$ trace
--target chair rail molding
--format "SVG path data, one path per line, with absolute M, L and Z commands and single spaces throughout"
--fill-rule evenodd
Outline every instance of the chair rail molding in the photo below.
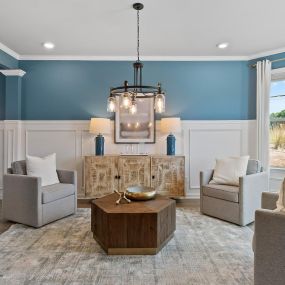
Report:
M 67 169 L 76 169 L 78 173 L 78 197 L 83 196 L 84 183 L 83 178 L 83 157 L 89 155 L 93 155 L 95 150 L 94 141 L 94 135 L 89 133 L 89 120 L 78 121 L 72 120 L 59 120 L 33 121 L 7 120 L 5 121 L 0 121 L 0 157 L 2 162 L 0 165 L 0 189 L 3 185 L 2 176 L 10 165 L 12 161 L 24 159 L 27 154 L 41 156 L 55 152 L 57 155 L 57 160 L 58 168 Z M 252 158 L 256 158 L 256 145 L 255 130 L 256 124 L 255 120 L 241 120 L 231 121 L 227 120 L 213 121 L 202 121 L 182 120 L 182 133 L 176 136 L 176 154 L 185 156 L 185 184 L 186 196 L 193 198 L 199 198 L 199 171 L 213 167 L 215 163 L 215 158 L 233 155 L 240 155 L 249 154 Z M 166 135 L 160 133 L 160 121 L 157 121 L 156 136 L 156 144 L 144 144 L 143 151 L 152 154 L 166 154 Z M 106 154 L 118 154 L 125 153 L 127 145 L 114 143 L 113 134 L 104 137 L 106 144 L 105 151 Z M 142 150 L 140 143 L 134 146 L 134 151 L 138 153 Z M 112 129 L 114 129 L 114 125 L 112 121 Z

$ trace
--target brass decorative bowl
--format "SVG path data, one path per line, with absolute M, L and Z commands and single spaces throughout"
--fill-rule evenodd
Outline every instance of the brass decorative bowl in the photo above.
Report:
M 127 198 L 131 200 L 141 201 L 153 199 L 154 198 L 156 194 L 156 190 L 155 189 L 151 187 L 137 186 L 131 186 L 127 188 L 125 193 Z

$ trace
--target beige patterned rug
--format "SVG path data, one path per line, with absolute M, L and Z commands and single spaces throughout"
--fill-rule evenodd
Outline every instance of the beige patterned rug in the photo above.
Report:
M 252 230 L 247 227 L 240 227 L 216 219 L 201 215 L 198 211 L 186 209 L 177 209 L 177 227 L 174 238 L 155 256 L 107 256 L 100 247 L 93 239 L 90 229 L 90 209 L 79 209 L 77 214 L 48 225 L 40 229 L 35 229 L 18 224 L 14 225 L 7 231 L 0 236 L 0 284 L 27 284 L 62 285 L 73 284 L 120 285 L 124 284 L 135 285 L 167 284 L 171 285 L 178 284 L 192 285 L 197 284 L 227 284 L 231 285 L 238 284 L 253 284 L 253 254 L 251 248 Z

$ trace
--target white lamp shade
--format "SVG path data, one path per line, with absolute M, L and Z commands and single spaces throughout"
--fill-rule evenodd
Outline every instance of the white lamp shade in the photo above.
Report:
M 161 132 L 164 133 L 168 134 L 173 133 L 180 133 L 181 131 L 181 123 L 180 118 L 162 118 L 161 121 Z
M 95 134 L 109 134 L 111 130 L 110 125 L 110 119 L 102 118 L 91 118 L 90 123 L 90 125 L 89 132 Z

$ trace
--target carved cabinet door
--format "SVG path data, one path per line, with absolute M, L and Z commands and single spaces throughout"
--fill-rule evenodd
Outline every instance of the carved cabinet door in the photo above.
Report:
M 120 191 L 124 191 L 126 187 L 136 185 L 150 186 L 150 157 L 144 156 L 121 156 L 118 161 L 119 177 L 119 185 Z
M 151 157 L 151 186 L 157 189 L 158 193 L 164 195 L 173 196 L 171 197 L 178 196 L 185 196 L 184 189 L 184 184 L 185 168 L 184 164 L 185 164 L 183 156 L 173 156 L 167 157 L 165 156 L 161 157 Z
M 118 158 L 115 156 L 89 156 L 85 158 L 84 164 L 85 180 L 85 196 L 94 198 L 101 197 L 108 194 L 113 193 L 115 189 L 118 190 L 118 178 L 117 180 L 118 175 L 117 164 Z

